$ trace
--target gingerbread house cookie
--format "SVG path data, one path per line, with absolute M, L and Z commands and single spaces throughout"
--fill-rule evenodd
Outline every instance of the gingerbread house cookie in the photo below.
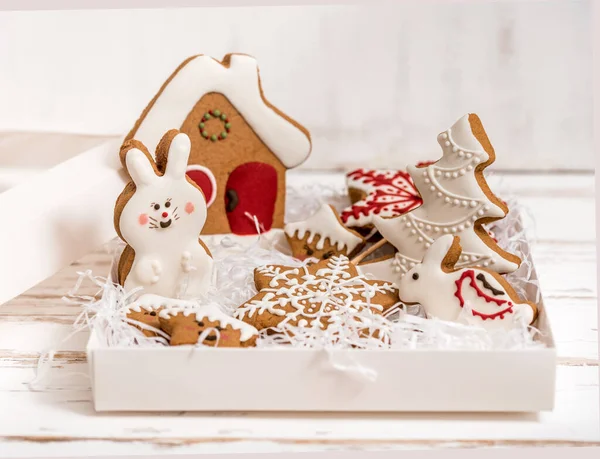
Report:
M 284 227 L 285 179 L 286 170 L 298 166 L 306 160 L 311 150 L 311 140 L 307 130 L 268 102 L 263 95 L 256 60 L 250 56 L 241 54 L 228 54 L 221 62 L 203 54 L 185 60 L 168 79 L 143 112 L 126 138 L 140 140 L 151 152 L 155 149 L 163 133 L 174 128 L 189 135 L 192 146 L 187 174 L 203 189 L 208 206 L 207 222 L 201 234 L 216 234 L 233 233 L 243 235 L 256 234 L 257 221 L 261 231 Z
M 325 259 L 335 255 L 341 255 L 350 256 L 358 251 L 364 244 L 364 240 L 360 234 L 344 226 L 333 206 L 323 203 L 317 212 L 307 219 L 303 221 L 286 224 L 285 229 L 286 237 L 292 250 L 292 255 L 296 258 L 303 260 L 308 258 Z

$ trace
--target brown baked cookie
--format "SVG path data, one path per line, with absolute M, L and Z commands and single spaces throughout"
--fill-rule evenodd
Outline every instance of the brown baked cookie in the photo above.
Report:
M 484 177 L 484 169 L 495 161 L 495 153 L 478 116 L 474 114 L 467 114 L 461 118 L 450 128 L 438 135 L 438 142 L 442 148 L 442 157 L 434 163 L 423 167 L 408 166 L 408 170 L 423 200 L 422 205 L 402 215 L 390 218 L 374 217 L 374 224 L 384 238 L 398 250 L 394 259 L 360 266 L 363 272 L 381 273 L 385 270 L 387 274 L 384 279 L 397 281 L 422 260 L 425 253 L 438 238 L 447 234 L 460 237 L 463 252 L 457 263 L 456 268 L 481 267 L 502 274 L 512 272 L 519 267 L 521 258 L 500 248 L 483 226 L 505 217 L 508 211 L 507 205 L 493 194 Z
M 120 153 L 121 159 L 131 180 L 116 201 L 114 215 L 115 231 L 127 245 L 121 255 L 118 266 L 118 281 L 128 291 L 141 287 L 145 293 L 151 293 L 167 297 L 184 296 L 195 298 L 206 292 L 211 284 L 213 262 L 210 252 L 198 237 L 206 220 L 206 203 L 202 190 L 186 176 L 186 171 L 190 149 L 190 138 L 174 129 L 165 133 L 156 151 L 156 161 L 151 158 L 146 148 L 139 141 L 131 141 L 124 144 Z
M 175 127 L 191 138 L 191 151 L 187 173 L 203 190 L 208 204 L 208 217 L 201 234 L 256 234 L 255 216 L 262 231 L 284 227 L 286 170 L 304 163 L 311 151 L 310 135 L 306 129 L 268 102 L 263 95 L 256 59 L 244 54 L 228 54 L 220 61 L 204 55 L 196 55 L 185 60 L 166 81 L 145 109 L 125 139 L 139 139 L 151 152 L 155 149 L 163 133 Z
M 341 219 L 344 225 L 360 230 L 366 234 L 373 229 L 375 216 L 390 217 L 401 215 L 421 205 L 422 200 L 409 174 L 402 170 L 377 170 L 360 168 L 347 173 L 346 180 L 348 194 L 352 204 L 341 212 Z
M 400 295 L 405 304 L 418 303 L 423 306 L 428 316 L 448 321 L 467 322 L 490 330 L 509 329 L 522 325 L 531 325 L 537 317 L 537 308 L 534 304 L 521 298 L 505 278 L 494 272 L 485 269 L 469 267 L 457 269 L 456 264 L 461 258 L 460 238 L 448 234 L 436 239 L 426 252 L 422 261 L 406 273 L 399 283 Z
M 344 226 L 333 206 L 322 204 L 318 211 L 309 218 L 303 221 L 285 224 L 285 235 L 292 250 L 292 254 L 296 259 L 304 260 L 308 258 L 327 259 L 335 255 L 351 256 L 356 253 L 363 247 L 365 242 L 360 234 Z
M 211 330 L 206 335 L 202 343 L 204 345 L 216 347 L 251 347 L 255 346 L 257 335 L 256 331 L 244 324 L 246 327 L 233 323 L 238 321 L 230 318 L 226 321 L 204 313 L 199 308 L 195 313 L 183 312 L 179 312 L 174 315 L 164 315 L 159 318 L 160 322 L 160 326 L 163 331 L 170 335 L 170 345 L 174 346 L 190 344 L 194 345 L 199 343 L 199 337 L 207 330 Z
M 159 314 L 162 307 L 155 310 L 151 309 L 137 308 L 139 310 L 129 310 L 131 311 L 125 314 L 127 318 L 133 321 L 139 322 L 145 325 L 153 328 L 160 331 L 161 326 L 159 320 Z M 132 323 L 130 324 L 140 330 L 145 336 L 149 337 L 153 337 L 157 336 L 157 333 L 151 330 L 142 327 L 136 324 Z
M 253 325 L 259 330 L 274 327 L 280 327 L 286 324 L 301 327 L 329 328 L 332 324 L 341 325 L 348 313 L 357 310 L 364 311 L 367 315 L 380 315 L 399 302 L 397 289 L 392 283 L 375 280 L 369 280 L 359 275 L 354 265 L 344 256 L 335 256 L 310 266 L 292 267 L 273 265 L 255 268 L 255 283 L 259 291 L 256 296 L 238 308 L 234 313 L 234 317 Z

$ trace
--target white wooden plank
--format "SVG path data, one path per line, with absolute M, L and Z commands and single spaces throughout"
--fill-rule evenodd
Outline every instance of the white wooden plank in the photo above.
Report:
M 567 299 L 572 298 L 593 298 L 597 297 L 596 257 L 595 246 L 591 244 L 564 244 L 538 243 L 533 246 L 532 254 L 533 260 L 544 296 Z
M 598 305 L 596 299 L 585 300 L 581 299 L 545 298 L 544 302 L 556 343 L 557 354 L 560 362 L 579 364 L 583 362 L 590 362 L 598 359 Z
M 17 352 L 27 354 L 43 352 L 51 350 L 74 350 L 79 351 L 84 349 L 89 336 L 89 332 L 84 332 L 78 333 L 68 340 L 64 341 L 73 331 L 72 323 L 55 323 L 32 321 L 23 321 L 19 322 L 0 322 L 0 359 L 3 351 Z
M 166 441 L 165 443 L 155 442 L 95 440 L 76 440 L 68 439 L 52 440 L 43 438 L 29 439 L 0 441 L 0 450 L 7 453 L 12 457 L 78 457 L 87 458 L 91 455 L 133 457 L 162 456 L 166 454 L 184 454 L 188 455 L 201 454 L 243 454 L 245 459 L 260 459 L 252 454 L 279 453 L 294 453 L 320 451 L 342 451 L 394 449 L 419 449 L 442 448 L 449 446 L 456 446 L 455 442 L 434 442 L 427 444 L 420 442 L 408 442 L 398 445 L 377 443 L 358 446 L 351 442 L 335 442 L 310 444 L 305 442 L 244 441 L 236 439 L 229 441 L 204 441 L 184 443 Z M 572 442 L 568 442 L 564 446 L 573 446 Z M 479 446 L 492 446 L 487 443 Z
M 557 377 L 556 406 L 553 412 L 534 414 L 493 415 L 489 414 L 393 414 L 381 415 L 359 414 L 346 415 L 310 414 L 247 414 L 183 413 L 152 415 L 129 414 L 125 416 L 116 414 L 95 415 L 90 400 L 90 391 L 68 390 L 41 392 L 0 392 L 3 439 L 41 437 L 129 440 L 134 439 L 155 442 L 185 443 L 191 439 L 222 440 L 226 441 L 231 439 L 284 441 L 295 440 L 314 442 L 341 440 L 391 442 L 405 440 L 422 441 L 501 440 L 533 440 L 598 441 L 598 367 L 559 367 Z
M 77 457 L 88 458 L 91 450 L 96 455 L 129 457 L 134 456 L 157 456 L 181 454 L 191 455 L 224 454 L 236 454 L 243 455 L 244 459 L 261 459 L 265 453 L 306 453 L 331 451 L 331 457 L 336 459 L 340 457 L 347 459 L 362 458 L 367 451 L 391 451 L 424 450 L 458 448 L 487 448 L 508 447 L 515 448 L 552 446 L 553 447 L 583 447 L 598 446 L 598 442 L 583 442 L 559 440 L 532 441 L 512 440 L 447 441 L 426 441 L 398 440 L 391 442 L 378 441 L 362 442 L 354 440 L 333 441 L 315 440 L 311 442 L 301 441 L 246 441 L 235 439 L 224 441 L 189 441 L 183 444 L 170 442 L 160 443 L 138 442 L 134 441 L 126 442 L 86 440 L 66 440 L 54 441 L 46 439 L 36 440 L 0 442 L 0 449 L 4 444 L 12 457 Z M 593 452 L 588 449 L 592 458 Z

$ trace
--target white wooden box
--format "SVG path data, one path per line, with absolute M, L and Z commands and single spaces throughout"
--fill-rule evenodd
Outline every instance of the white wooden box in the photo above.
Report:
M 286 348 L 268 349 L 195 348 L 191 346 L 148 348 L 109 348 L 100 343 L 95 333 L 91 335 L 87 348 L 95 410 L 100 411 L 283 411 L 384 412 L 416 411 L 429 412 L 534 412 L 554 409 L 556 351 L 548 318 L 540 295 L 537 328 L 546 347 L 512 351 L 404 350 L 343 350 L 329 351 Z M 357 377 L 355 373 L 336 369 L 332 361 L 346 367 L 359 365 L 372 371 L 377 376 L 372 380 Z M 528 298 L 535 298 L 536 287 L 529 283 Z M 521 249 L 529 257 L 529 246 Z

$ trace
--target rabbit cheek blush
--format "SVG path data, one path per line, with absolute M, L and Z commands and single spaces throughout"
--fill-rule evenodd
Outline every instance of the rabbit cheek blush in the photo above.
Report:
M 187 202 L 185 206 L 185 210 L 187 214 L 191 214 L 194 212 L 195 208 L 194 204 L 191 202 Z
M 134 140 L 126 142 L 121 149 L 122 161 L 132 180 L 125 188 L 115 205 L 115 227 L 119 235 L 127 244 L 119 262 L 118 280 L 128 291 L 141 287 L 143 293 L 150 293 L 166 297 L 197 298 L 209 289 L 212 277 L 213 262 L 209 251 L 198 238 L 206 220 L 207 208 L 202 191 L 185 177 L 191 144 L 188 136 L 172 129 L 164 135 L 156 151 L 156 163 L 150 156 L 143 144 Z M 181 213 L 177 203 L 190 203 L 195 211 L 192 215 L 180 220 Z

